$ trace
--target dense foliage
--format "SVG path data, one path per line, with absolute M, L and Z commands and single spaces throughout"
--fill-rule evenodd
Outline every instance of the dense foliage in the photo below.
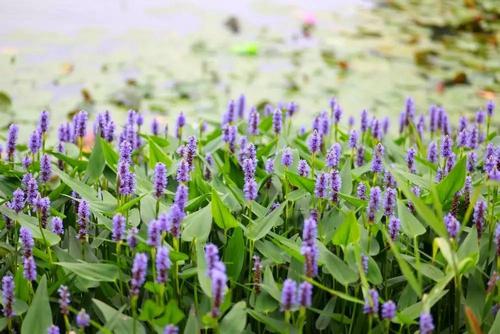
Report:
M 498 265 L 500 242 L 498 183 L 500 179 L 500 140 L 494 125 L 494 105 L 491 101 L 471 118 L 461 117 L 456 127 L 451 126 L 445 109 L 434 106 L 418 116 L 413 101 L 408 98 L 397 129 L 390 130 L 388 118 L 378 119 L 364 110 L 358 119 L 343 120 L 341 106 L 334 100 L 330 101 L 330 110 L 315 117 L 311 128 L 294 124 L 295 104 L 246 109 L 244 97 L 230 103 L 220 124 L 192 124 L 180 113 L 173 132 L 154 119 L 148 132 L 141 114 L 130 110 L 125 126 L 118 128 L 108 112 L 97 115 L 92 127 L 84 110 L 75 115 L 72 122 L 51 126 L 48 113 L 43 112 L 26 145 L 18 142 L 18 125 L 10 124 L 0 164 L 1 228 L 0 236 L 2 304 L 1 330 L 25 333 L 100 332 L 135 333 L 153 332 L 292 333 L 323 331 L 341 333 L 387 332 L 500 332 Z

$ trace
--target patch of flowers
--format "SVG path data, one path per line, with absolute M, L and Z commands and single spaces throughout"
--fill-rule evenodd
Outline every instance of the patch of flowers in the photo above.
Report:
M 1 330 L 13 333 L 67 333 L 71 332 L 162 333 L 313 333 L 321 331 L 335 333 L 451 332 L 498 333 L 500 329 L 499 306 L 500 227 L 499 222 L 500 141 L 492 101 L 470 118 L 461 116 L 456 127 L 451 124 L 444 108 L 436 106 L 418 114 L 413 100 L 407 99 L 397 127 L 390 128 L 390 121 L 362 111 L 359 118 L 344 119 L 341 105 L 332 98 L 329 109 L 314 117 L 311 127 L 297 126 L 293 120 L 298 108 L 294 103 L 247 109 L 244 97 L 230 102 L 220 124 L 203 122 L 195 125 L 181 113 L 172 130 L 154 118 L 149 131 L 141 114 L 131 110 L 123 127 L 116 125 L 109 112 L 99 113 L 92 124 L 86 111 L 78 112 L 69 123 L 53 124 L 45 110 L 25 144 L 18 141 L 19 125 L 10 124 L 1 152 L 0 173 L 0 220 Z

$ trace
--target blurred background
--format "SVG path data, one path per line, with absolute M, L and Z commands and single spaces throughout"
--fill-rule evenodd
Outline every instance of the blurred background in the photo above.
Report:
M 66 118 L 82 108 L 92 114 L 109 109 L 117 119 L 125 118 L 127 109 L 138 109 L 148 118 L 157 117 L 169 120 L 182 111 L 192 118 L 219 119 L 229 100 L 246 94 L 247 106 L 294 101 L 300 106 L 300 120 L 308 121 L 313 114 L 327 108 L 330 97 L 336 97 L 348 115 L 357 115 L 363 107 L 378 115 L 392 115 L 395 123 L 408 95 L 416 100 L 417 112 L 425 112 L 431 103 L 443 105 L 454 117 L 474 112 L 489 99 L 497 100 L 500 89 L 500 4 L 498 0 L 424 0 L 420 1 L 334 0 L 240 0 L 236 1 L 144 0 L 63 1 L 0 0 L 0 127 L 4 128 L 11 122 L 34 123 L 42 109 L 49 109 L 56 120 Z

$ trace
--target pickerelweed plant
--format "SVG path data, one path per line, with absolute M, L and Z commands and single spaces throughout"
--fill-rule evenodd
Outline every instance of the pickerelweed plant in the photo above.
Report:
M 500 280 L 500 231 L 499 218 L 500 144 L 492 101 L 472 118 L 461 117 L 455 128 L 442 107 L 431 106 L 428 113 L 418 113 L 414 101 L 408 99 L 394 132 L 388 122 L 362 111 L 358 125 L 353 117 L 344 123 L 343 110 L 337 100 L 330 100 L 330 109 L 315 116 L 311 128 L 297 129 L 291 120 L 299 108 L 294 103 L 247 109 L 245 97 L 229 104 L 220 124 L 202 121 L 197 127 L 181 113 L 169 134 L 167 125 L 153 119 L 150 131 L 145 128 L 142 114 L 130 110 L 125 124 L 118 128 L 108 111 L 97 115 L 92 126 L 86 111 L 77 112 L 72 121 L 59 125 L 56 137 L 47 112 L 43 112 L 26 145 L 18 141 L 19 126 L 10 124 L 0 162 L 2 314 L 0 330 L 15 333 L 111 332 L 208 333 L 312 333 L 317 332 L 346 333 L 447 332 L 500 333 Z

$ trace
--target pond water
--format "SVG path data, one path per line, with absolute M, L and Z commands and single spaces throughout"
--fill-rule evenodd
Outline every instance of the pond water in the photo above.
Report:
M 129 108 L 140 109 L 150 117 L 171 117 L 181 110 L 197 118 L 218 119 L 228 100 L 245 93 L 250 104 L 261 105 L 267 101 L 294 101 L 299 104 L 303 120 L 327 107 L 330 96 L 336 96 L 348 114 L 358 114 L 363 107 L 377 114 L 398 115 L 407 96 L 414 96 L 419 111 L 425 111 L 429 103 L 442 103 L 455 115 L 472 112 L 488 98 L 497 98 L 500 66 L 498 48 L 477 40 L 474 34 L 466 31 L 456 35 L 462 44 L 444 42 L 432 36 L 434 25 L 417 23 L 419 12 L 411 8 L 396 8 L 365 1 L 262 1 L 158 1 L 86 1 L 70 2 L 62 0 L 34 1 L 4 1 L 0 4 L 0 112 L 8 116 L 0 118 L 0 126 L 5 127 L 11 122 L 32 123 L 41 109 L 47 108 L 58 117 L 68 117 L 75 111 L 83 108 L 92 113 L 108 109 L 122 117 Z

